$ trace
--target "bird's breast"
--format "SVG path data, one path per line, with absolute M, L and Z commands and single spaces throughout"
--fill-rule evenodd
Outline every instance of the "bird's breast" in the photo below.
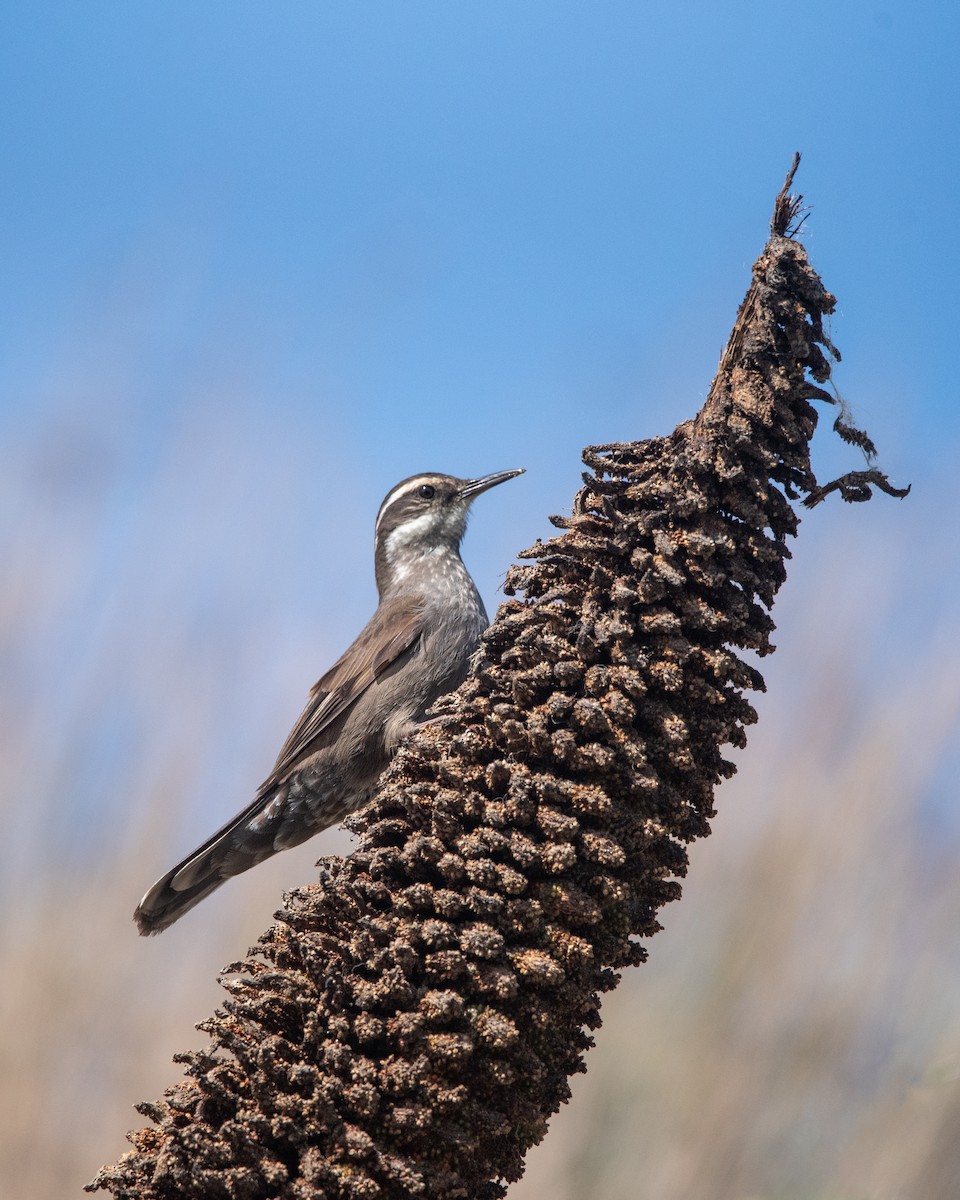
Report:
M 482 601 L 473 582 L 458 558 L 454 563 L 440 561 L 422 582 L 423 614 L 423 633 L 419 649 L 413 656 L 411 667 L 419 676 L 420 692 L 427 707 L 441 695 L 457 687 L 465 677 L 470 659 L 488 622 Z

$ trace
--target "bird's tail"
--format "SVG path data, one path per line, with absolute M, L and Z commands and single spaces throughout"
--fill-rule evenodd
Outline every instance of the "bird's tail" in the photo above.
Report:
M 155 883 L 142 899 L 134 914 L 134 920 L 141 935 L 153 935 L 161 932 L 176 921 L 186 912 L 221 885 L 228 877 L 212 872 L 192 886 L 179 889 L 176 883 L 177 874 L 184 864 L 180 864 Z
M 157 881 L 145 894 L 133 916 L 141 936 L 160 933 L 231 877 L 243 872 L 299 839 L 278 839 L 277 819 L 282 811 L 286 788 L 282 788 L 271 795 L 261 796 Z

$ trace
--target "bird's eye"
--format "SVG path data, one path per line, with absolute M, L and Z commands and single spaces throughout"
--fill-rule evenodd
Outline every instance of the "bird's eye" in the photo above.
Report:
M 419 497 L 425 500 L 428 500 L 433 498 L 435 494 L 435 489 L 433 485 L 423 484 L 416 490 Z

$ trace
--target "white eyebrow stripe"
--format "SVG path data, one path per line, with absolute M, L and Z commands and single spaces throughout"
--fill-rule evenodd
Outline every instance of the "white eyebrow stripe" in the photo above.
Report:
M 410 494 L 425 481 L 433 477 L 426 475 L 421 475 L 405 481 L 395 486 L 383 501 L 376 520 L 375 529 L 375 535 L 379 528 L 382 520 L 388 510 L 399 496 Z
M 379 529 L 380 524 L 383 517 L 396 498 L 400 495 L 405 493 L 410 488 L 412 481 L 410 481 L 395 486 L 382 503 L 376 522 L 375 531 Z

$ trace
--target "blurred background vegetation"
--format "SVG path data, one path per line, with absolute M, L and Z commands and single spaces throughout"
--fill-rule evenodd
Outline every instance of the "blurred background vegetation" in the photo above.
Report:
M 349 848 L 348 835 L 333 831 L 231 883 L 159 939 L 138 939 L 130 915 L 143 890 L 169 865 L 249 800 L 315 681 L 373 611 L 372 521 L 382 495 L 401 477 L 428 468 L 466 475 L 523 465 L 529 474 L 478 503 L 464 553 L 492 612 L 507 563 L 571 503 L 583 444 L 664 434 L 702 403 L 793 149 L 806 152 L 798 183 L 817 206 L 804 232 L 813 263 L 841 300 L 831 334 L 846 356 L 834 379 L 910 499 L 848 508 L 834 498 L 805 517 L 777 610 L 779 652 L 761 665 L 769 685 L 736 778 L 719 789 L 714 836 L 693 848 L 682 900 L 665 911 L 647 963 L 606 999 L 596 1049 L 515 1193 L 519 1200 L 944 1200 L 960 1194 L 960 808 L 960 708 L 955 251 L 946 239 L 956 208 L 957 13 L 926 0 L 908 10 L 816 0 L 777 23 L 753 0 L 653 8 L 633 3 L 331 4 L 38 4 L 9 7 L 0 38 L 0 145 L 5 165 L 0 246 L 0 1177 L 4 1196 L 61 1200 L 123 1151 L 135 1104 L 180 1079 L 171 1054 L 205 1040 L 192 1029 L 221 1000 L 214 974 L 256 941 L 287 887 L 311 878 L 316 857 Z M 823 429 L 813 451 L 824 477 L 859 464 Z

